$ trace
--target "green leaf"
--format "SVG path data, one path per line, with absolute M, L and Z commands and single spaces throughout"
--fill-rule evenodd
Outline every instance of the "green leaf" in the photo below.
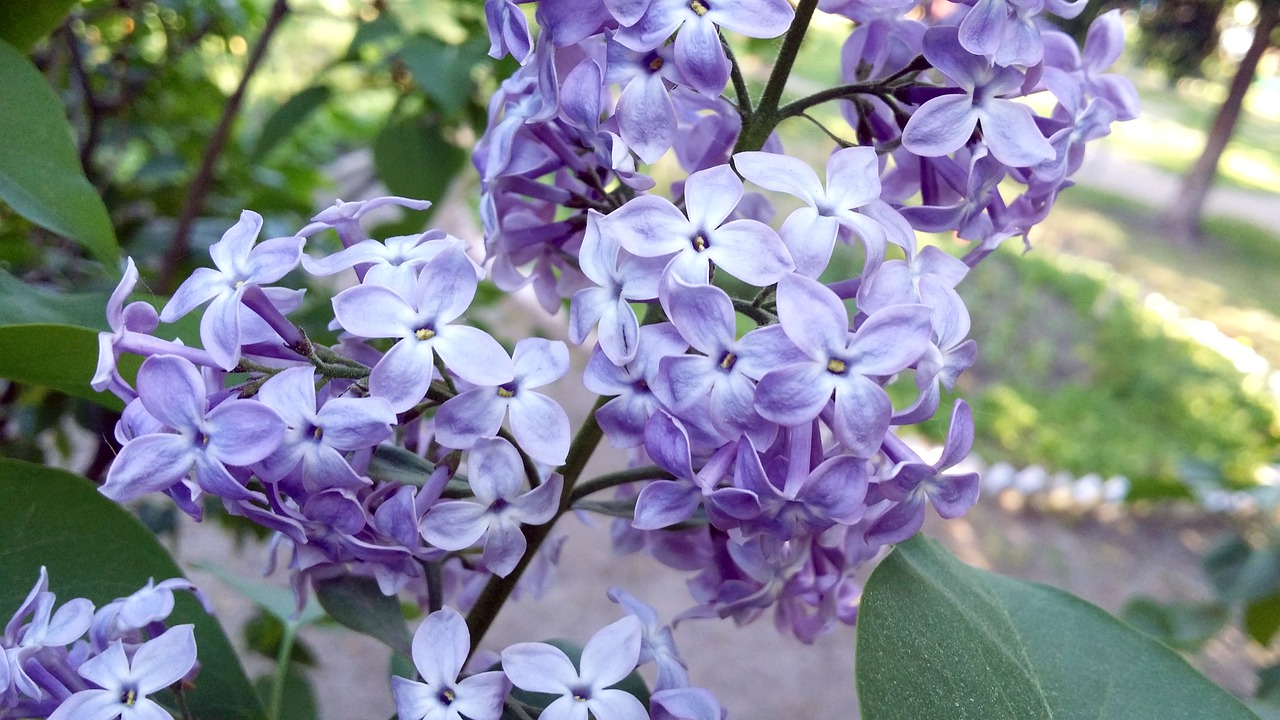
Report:
M 106 292 L 65 293 L 25 283 L 0 269 L 0 326 L 26 324 L 56 324 L 73 325 L 100 330 L 107 330 L 105 308 L 110 295 Z
M 475 41 L 454 45 L 446 43 L 431 35 L 420 34 L 411 36 L 406 40 L 399 53 L 401 59 L 412 74 L 414 81 L 437 105 L 447 117 L 457 116 L 475 94 L 475 85 L 471 76 L 472 67 L 487 58 L 487 48 Z
M 1222 541 L 1208 552 L 1202 562 L 1205 571 L 1218 594 L 1229 603 L 1244 602 L 1272 594 L 1280 590 L 1280 545 L 1272 545 L 1256 549 L 1237 534 Z
M 388 188 L 391 194 L 437 202 L 441 200 L 454 176 L 461 170 L 467 159 L 466 153 L 443 136 L 439 125 L 421 117 L 405 117 L 391 122 L 379 133 L 374 143 L 374 161 L 379 177 Z
M 194 566 L 208 572 L 253 602 L 261 609 L 287 625 L 299 627 L 315 623 L 326 617 L 323 610 L 314 598 L 310 598 L 300 614 L 297 609 L 296 599 L 291 589 L 279 587 L 266 582 L 244 578 L 228 571 L 215 563 L 201 562 Z
M 179 568 L 151 533 L 120 506 L 100 495 L 89 481 L 68 472 L 16 460 L 0 459 L 0 616 L 8 617 L 18 606 L 37 579 L 40 566 L 48 566 L 50 588 L 62 602 L 75 597 L 86 597 L 99 606 L 138 590 L 151 578 L 158 581 L 183 576 Z M 201 671 L 188 699 L 193 715 L 204 720 L 224 720 L 261 717 L 264 711 L 221 626 L 187 593 L 177 593 L 177 603 L 170 624 L 194 623 Z
M 1247 604 L 1244 613 L 1244 627 L 1249 636 L 1264 647 L 1269 646 L 1271 641 L 1280 629 L 1280 592 L 1257 599 Z
M 285 671 L 280 715 L 278 720 L 314 720 L 319 717 L 317 705 L 312 685 L 304 670 L 295 663 L 290 663 Z M 258 678 L 254 684 L 259 696 L 265 700 L 272 692 L 273 676 L 267 675 Z
M 266 122 L 257 140 L 253 154 L 256 159 L 260 161 L 268 155 L 277 145 L 288 137 L 314 112 L 325 104 L 332 95 L 332 89 L 327 86 L 312 86 L 297 93 L 273 112 Z
M 394 597 L 383 595 L 375 579 L 360 576 L 348 575 L 315 582 L 316 594 L 321 605 L 333 619 L 349 628 L 370 636 L 407 656 L 411 655 L 411 636 L 399 605 Z
M 123 410 L 123 403 L 112 394 L 95 392 L 88 384 L 96 368 L 98 344 L 98 332 L 87 328 L 52 324 L 34 324 L 0 327 L 0 376 L 18 382 L 51 388 L 75 397 L 86 399 L 110 409 Z M 134 374 L 141 361 L 139 357 L 127 355 L 120 358 L 121 373 Z
M 46 36 L 59 26 L 74 4 L 76 0 L 5 0 L 0 6 L 0 39 L 7 42 L 20 52 L 26 53 L 36 41 Z
M 57 97 L 36 68 L 11 45 L 0 41 L 0 87 L 4 88 L 4 97 L 0 104 L 0 134 L 9 140 L 0 144 L 0 199 L 9 204 L 14 211 L 36 224 L 80 244 L 98 259 L 114 269 L 118 258 L 117 243 L 107 210 L 96 190 L 85 178 L 72 137 L 72 131 Z
M 1191 668 L 1179 655 L 1085 601 L 1054 588 L 1006 577 L 965 566 L 934 541 L 918 536 L 898 546 L 872 574 L 865 588 L 859 615 L 856 673 L 860 706 L 865 720 L 988 720 L 992 718 L 1156 720 L 1251 720 L 1255 717 L 1240 702 Z
M 1191 652 L 1197 651 L 1226 625 L 1229 619 L 1229 610 L 1220 603 L 1177 601 L 1165 604 L 1148 597 L 1138 597 L 1129 601 L 1121 611 L 1121 618 L 1129 624 L 1174 649 Z

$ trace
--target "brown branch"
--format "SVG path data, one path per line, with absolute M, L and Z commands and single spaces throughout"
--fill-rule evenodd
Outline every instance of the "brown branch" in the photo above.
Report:
M 157 284 L 158 291 L 166 294 L 173 291 L 179 268 L 189 253 L 190 235 L 195 222 L 203 210 L 205 200 L 211 188 L 215 163 L 229 139 L 231 126 L 240 109 L 248 83 L 258 68 L 265 55 L 271 39 L 289 9 L 287 0 L 275 0 L 265 25 L 251 53 L 239 84 L 228 100 L 217 125 L 209 141 L 196 174 L 189 186 L 174 236 L 166 252 Z

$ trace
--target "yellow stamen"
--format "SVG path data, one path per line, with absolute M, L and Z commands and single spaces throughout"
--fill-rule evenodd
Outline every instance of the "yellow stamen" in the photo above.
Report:
M 432 339 L 436 334 L 434 331 L 428 328 L 422 328 L 415 331 L 415 336 L 418 340 L 425 341 Z
M 835 374 L 842 374 L 847 371 L 847 366 L 845 362 L 835 358 L 829 360 L 827 367 L 828 371 Z

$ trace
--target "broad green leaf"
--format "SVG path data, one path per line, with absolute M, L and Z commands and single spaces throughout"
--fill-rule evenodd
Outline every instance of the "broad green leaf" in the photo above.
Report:
M 294 663 L 290 663 L 285 672 L 280 715 L 279 720 L 315 720 L 319 715 L 313 687 L 304 669 Z M 259 695 L 265 703 L 271 695 L 273 678 L 270 674 L 257 678 L 254 684 Z
M 1129 624 L 1174 649 L 1191 652 L 1197 651 L 1226 625 L 1229 619 L 1229 609 L 1217 602 L 1196 602 L 1180 601 L 1161 603 L 1151 598 L 1139 597 L 1129 601 L 1121 611 L 1121 618 Z
M 118 254 L 116 239 L 107 210 L 96 190 L 84 176 L 70 127 L 58 98 L 36 68 L 7 42 L 0 42 L 0 88 L 4 88 L 0 103 L 0 135 L 8 140 L 0 144 L 0 198 L 16 212 L 36 224 L 79 243 L 97 259 L 114 269 Z
M 872 574 L 865 588 L 859 615 L 856 673 L 860 706 L 864 720 L 987 720 L 998 718 L 1073 720 L 1252 720 L 1255 716 L 1237 700 L 1194 670 L 1174 652 L 1081 599 L 1051 587 L 1013 579 L 965 566 L 934 541 L 918 536 L 898 546 Z
M 0 4 L 0 39 L 7 42 L 23 53 L 27 52 L 35 42 L 48 35 L 60 25 L 76 0 L 6 0 Z
M 0 377 L 23 383 L 47 387 L 75 397 L 86 399 L 110 409 L 123 410 L 123 403 L 112 394 L 95 392 L 88 384 L 96 368 L 99 332 L 87 328 L 53 324 L 34 324 L 0 327 Z M 121 372 L 127 376 L 134 374 L 142 359 L 127 354 L 120 358 Z
M 0 270 L 0 326 L 27 324 L 50 324 L 73 325 L 96 330 L 107 330 L 105 310 L 110 292 L 65 293 L 24 283 L 7 272 Z
M 1248 635 L 1263 647 L 1269 646 L 1272 639 L 1280 629 L 1280 592 L 1251 601 L 1245 606 L 1244 615 L 1244 626 Z
M 1228 603 L 1243 602 L 1269 595 L 1280 589 L 1280 545 L 1272 545 L 1256 549 L 1238 535 L 1232 535 L 1208 551 L 1202 563 L 1205 571 L 1218 594 Z
M 348 575 L 320 581 L 315 584 L 316 594 L 322 607 L 335 620 L 347 627 L 375 638 L 393 649 L 406 655 L 411 655 L 411 636 L 397 600 L 393 597 L 382 594 L 375 580 L 367 577 Z
M 196 564 L 196 568 L 209 572 L 253 602 L 261 609 L 282 622 L 299 627 L 316 623 L 325 617 L 324 611 L 313 597 L 309 597 L 306 605 L 300 613 L 292 590 L 262 581 L 245 578 L 230 572 L 215 563 L 203 562 Z
M 412 74 L 415 82 L 437 105 L 446 116 L 455 117 L 472 98 L 476 88 L 471 76 L 472 67 L 487 58 L 487 48 L 474 41 L 456 45 L 448 44 L 431 35 L 418 34 L 407 39 L 399 53 L 401 59 Z
M 71 473 L 30 463 L 0 458 L 0 616 L 7 618 L 18 606 L 37 579 L 40 566 L 47 566 L 51 589 L 62 603 L 74 597 L 86 597 L 99 606 L 138 590 L 149 578 L 157 581 L 183 576 L 180 569 L 151 533 L 120 506 L 100 495 L 89 481 Z M 188 593 L 177 593 L 177 605 L 169 620 L 170 624 L 194 623 L 201 671 L 188 699 L 193 715 L 204 720 L 225 720 L 262 717 L 263 709 L 217 619 L 206 613 Z
M 439 204 L 452 180 L 465 164 L 467 156 L 463 150 L 450 142 L 442 135 L 440 127 L 424 118 L 406 117 L 391 122 L 376 137 L 373 150 L 375 166 L 379 177 L 393 195 L 430 200 Z
M 326 86 L 313 86 L 300 91 L 273 112 L 266 122 L 257 140 L 253 154 L 257 160 L 262 160 L 281 142 L 292 134 L 311 114 L 324 105 L 332 95 L 332 89 Z

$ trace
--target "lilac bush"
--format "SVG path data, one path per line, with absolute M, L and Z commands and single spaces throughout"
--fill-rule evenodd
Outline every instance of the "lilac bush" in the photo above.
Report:
M 263 219 L 248 210 L 210 251 L 214 269 L 198 269 L 157 317 L 125 303 L 138 276 L 131 265 L 110 304 L 94 384 L 129 403 L 115 434 L 124 445 L 101 491 L 119 502 L 163 492 L 197 520 L 207 500 L 267 527 L 286 554 L 300 608 L 316 582 L 351 575 L 373 578 L 384 594 L 412 596 L 426 613 L 411 651 L 421 681 L 397 677 L 394 692 L 400 718 L 497 718 L 507 709 L 542 718 L 720 718 L 720 702 L 690 681 L 668 625 L 622 588 L 611 592 L 628 616 L 596 632 L 576 659 L 543 642 L 513 644 L 493 669 L 467 665 L 507 598 L 551 579 L 551 525 L 572 510 L 613 515 L 618 551 L 647 550 L 657 561 L 694 575 L 686 618 L 719 617 L 747 623 L 773 609 L 777 628 L 807 642 L 857 618 L 862 573 L 884 548 L 917 532 L 929 503 L 946 519 L 961 515 L 977 501 L 977 476 L 950 472 L 970 450 L 974 422 L 964 401 L 956 402 L 942 459 L 926 463 L 901 438 L 934 415 L 976 353 L 957 283 L 1006 239 L 1027 236 L 1078 168 L 1084 145 L 1135 112 L 1134 88 L 1104 70 L 1118 55 L 1120 19 L 1114 11 L 1098 17 L 1083 53 L 1045 18 L 1078 14 L 1082 3 L 956 3 L 925 25 L 914 2 L 739 0 L 540 0 L 530 27 L 523 2 L 485 0 L 493 56 L 520 62 L 489 104 L 488 129 L 474 147 L 484 238 L 459 239 L 437 230 L 379 241 L 366 236 L 359 219 L 378 205 L 426 208 L 427 201 L 390 197 L 326 208 L 295 235 L 257 241 Z M 132 646 L 95 639 L 96 656 L 60 673 L 69 709 L 99 717 L 162 717 L 144 697 L 190 669 L 188 639 L 174 629 Z M 590 354 L 580 386 L 600 398 L 588 417 L 574 418 L 539 388 L 569 374 L 570 349 L 562 340 L 497 336 L 467 316 L 482 279 L 510 293 L 530 286 L 548 313 L 567 312 L 567 340 Z M 67 605 L 53 618 L 6 630 L 5 698 L 46 703 L 30 673 L 88 622 L 88 609 Z M 854 21 L 843 55 L 844 83 L 783 104 L 784 86 L 810 22 L 818 9 Z M 355 283 L 332 298 L 336 345 L 320 344 L 289 319 L 301 291 L 277 283 L 303 274 L 320 278 L 349 270 Z M 774 131 L 823 103 L 836 103 L 849 124 L 806 141 L 828 143 L 824 182 Z M 762 93 L 752 97 L 731 34 L 783 40 Z M 601 440 L 629 451 L 629 467 L 588 479 L 583 468 Z M 159 327 L 204 306 L 198 349 L 165 339 Z M 655 693 L 645 699 L 612 686 L 650 661 L 658 666 Z M 969 248 L 961 258 L 919 240 L 917 232 L 953 232 Z M 115 369 L 122 352 L 146 357 L 132 386 Z M 894 382 L 915 390 L 914 401 L 896 408 L 885 387 Z M 793 196 L 801 206 L 781 217 L 764 192 Z M 331 228 L 344 248 L 327 256 L 313 239 Z M 1034 94 L 1057 101 L 1050 115 L 1038 115 L 1024 100 Z M 385 471 L 389 458 L 414 460 L 413 478 Z M 853 276 L 839 275 L 835 257 L 855 259 Z M 541 706 L 511 689 L 555 695 Z M 654 190 L 677 172 L 669 197 Z

